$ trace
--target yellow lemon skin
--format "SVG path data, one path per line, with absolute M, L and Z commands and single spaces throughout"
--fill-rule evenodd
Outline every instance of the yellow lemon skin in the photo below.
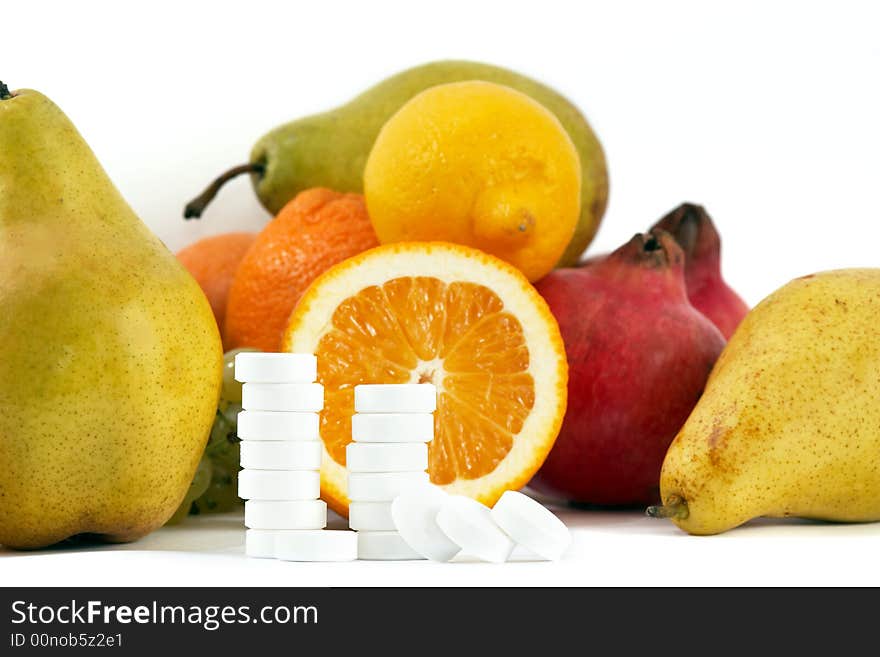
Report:
M 435 86 L 413 97 L 382 128 L 367 161 L 364 176 L 364 187 L 368 211 L 380 243 L 441 240 L 475 247 L 499 257 L 521 270 L 531 282 L 539 279 L 553 269 L 573 237 L 580 212 L 581 171 L 578 153 L 558 119 L 538 102 L 511 88 L 483 81 L 468 81 Z

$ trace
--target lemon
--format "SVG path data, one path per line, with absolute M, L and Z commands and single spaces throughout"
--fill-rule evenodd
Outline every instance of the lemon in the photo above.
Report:
M 574 144 L 556 117 L 537 101 L 508 87 L 480 80 L 433 86 L 410 99 L 382 128 L 367 160 L 363 181 L 368 213 L 381 243 L 440 240 L 475 247 L 510 262 L 534 282 L 552 270 L 573 237 L 580 213 L 581 166 Z

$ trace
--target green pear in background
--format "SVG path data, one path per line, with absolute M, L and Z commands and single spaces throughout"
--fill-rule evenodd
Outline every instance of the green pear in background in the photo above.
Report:
M 214 418 L 221 380 L 222 352 L 219 334 L 209 304 L 195 281 L 128 206 L 72 123 L 50 99 L 30 89 L 11 92 L 0 82 L 0 444 L 0 544 L 16 548 L 43 547 L 82 533 L 117 542 L 134 540 L 161 526 L 178 507 L 193 477 Z
M 663 506 L 649 508 L 649 514 L 671 518 L 678 526 L 692 534 L 718 534 L 760 516 L 792 516 L 842 522 L 880 521 L 880 280 L 880 269 L 852 269 L 825 272 L 796 279 L 769 296 L 746 316 L 717 361 L 699 403 L 671 445 L 663 463 L 660 483 Z
M 198 217 L 223 184 L 234 176 L 249 173 L 259 200 L 273 216 L 302 190 L 314 187 L 325 187 L 346 192 L 362 192 L 364 167 L 380 129 L 405 103 L 422 91 L 437 85 L 470 80 L 482 80 L 511 87 L 529 96 L 543 105 L 557 117 L 571 138 L 578 152 L 582 169 L 581 213 L 574 236 L 559 262 L 559 266 L 574 266 L 595 235 L 605 211 L 608 195 L 608 175 L 605 156 L 601 144 L 584 115 L 573 103 L 553 89 L 533 79 L 509 69 L 472 61 L 446 60 L 431 62 L 405 70 L 378 83 L 343 105 L 328 111 L 298 119 L 279 126 L 262 137 L 253 147 L 249 163 L 234 168 L 217 179 L 205 192 L 186 207 L 185 217 Z

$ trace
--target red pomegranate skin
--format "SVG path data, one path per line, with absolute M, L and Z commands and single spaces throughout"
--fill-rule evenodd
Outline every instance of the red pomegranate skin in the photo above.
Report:
M 556 270 L 536 284 L 560 324 L 569 363 L 568 406 L 561 431 L 549 456 L 529 485 L 540 492 L 575 502 L 602 505 L 643 505 L 659 501 L 659 472 L 668 447 L 700 397 L 709 373 L 726 342 L 717 327 L 689 303 L 684 282 L 684 255 L 673 237 L 665 231 L 655 230 L 646 235 L 638 235 L 609 256 L 586 267 Z
M 653 227 L 665 230 L 671 233 L 685 254 L 685 280 L 688 296 L 693 306 L 709 318 L 719 329 L 725 338 L 729 339 L 750 308 L 738 294 L 726 284 L 721 272 L 721 242 L 719 234 L 710 216 L 702 206 L 689 203 L 683 203 L 658 221 Z
M 749 310 L 748 304 L 724 281 L 721 271 L 721 243 L 720 236 L 711 218 L 702 206 L 690 203 L 683 203 L 656 222 L 652 228 L 659 228 L 671 233 L 685 254 L 685 282 L 688 296 L 691 304 L 710 319 L 719 329 L 728 340 Z M 600 254 L 582 260 L 577 267 L 590 267 L 607 258 L 607 254 Z

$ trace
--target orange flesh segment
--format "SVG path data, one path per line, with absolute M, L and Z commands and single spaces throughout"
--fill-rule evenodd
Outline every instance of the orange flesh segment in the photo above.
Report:
M 435 438 L 429 445 L 429 471 L 432 482 L 441 486 L 460 479 L 476 479 L 489 473 L 506 457 L 534 404 L 534 380 L 528 372 L 529 355 L 521 325 L 515 317 L 503 311 L 503 302 L 487 287 L 473 283 L 457 282 L 449 284 L 432 277 L 404 277 L 369 287 L 346 299 L 334 312 L 329 330 L 322 336 L 317 346 L 318 380 L 325 386 L 325 409 L 321 415 L 322 438 L 332 459 L 341 464 L 345 464 L 345 446 L 349 443 L 354 386 L 361 383 L 406 383 L 414 381 L 434 381 L 441 390 L 435 415 Z

